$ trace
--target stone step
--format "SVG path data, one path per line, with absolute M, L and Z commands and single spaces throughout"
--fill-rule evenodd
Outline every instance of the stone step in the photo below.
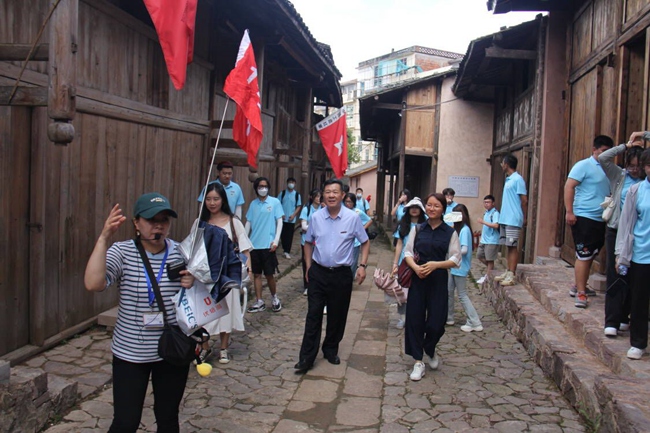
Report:
M 574 333 L 569 331 L 558 317 L 540 306 L 540 301 L 523 285 L 503 287 L 493 281 L 493 274 L 484 284 L 483 289 L 503 321 L 509 329 L 524 345 L 546 374 L 554 380 L 563 394 L 576 409 L 595 430 L 600 426 L 600 431 L 622 432 L 627 431 L 643 431 L 650 423 L 650 412 L 641 404 L 637 404 L 627 390 L 632 389 L 637 386 L 638 381 L 617 375 L 596 356 L 586 346 Z M 518 273 L 525 279 L 526 266 L 522 266 Z M 560 287 L 567 287 L 564 297 L 568 298 L 568 286 L 565 279 Z M 627 430 L 619 428 L 626 425 Z M 542 297 L 550 295 L 546 292 Z
M 75 405 L 79 397 L 78 382 L 56 375 L 50 374 L 48 377 L 48 390 L 52 403 L 52 414 L 62 414 Z
M 604 332 L 604 309 L 605 297 L 604 293 L 589 298 L 589 308 L 581 309 L 574 306 L 575 299 L 569 296 L 569 289 L 574 279 L 573 270 L 562 261 L 547 262 L 543 266 L 535 265 L 518 265 L 518 276 L 520 280 L 541 305 L 560 322 L 594 355 L 615 374 L 640 379 L 650 379 L 650 362 L 642 361 L 634 361 L 627 358 L 626 353 L 630 346 L 628 332 L 621 333 L 615 338 L 605 337 Z

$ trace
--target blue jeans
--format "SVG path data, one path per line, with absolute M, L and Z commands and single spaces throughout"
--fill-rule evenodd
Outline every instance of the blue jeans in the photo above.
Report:
M 447 321 L 454 321 L 454 293 L 456 289 L 458 292 L 458 297 L 468 318 L 466 325 L 474 327 L 480 326 L 481 322 L 479 316 L 469 298 L 466 287 L 467 277 L 465 276 L 456 276 L 450 274 L 448 282 L 448 312 Z

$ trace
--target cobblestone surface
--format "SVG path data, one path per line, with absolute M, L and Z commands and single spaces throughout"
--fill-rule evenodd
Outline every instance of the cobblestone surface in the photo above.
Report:
M 302 295 L 301 267 L 288 271 L 298 261 L 278 257 L 285 272 L 278 285 L 284 308 L 278 314 L 270 311 L 245 315 L 246 333 L 234 333 L 229 351 L 232 361 L 227 365 L 218 364 L 216 352 L 211 361 L 214 367 L 211 377 L 201 378 L 192 367 L 181 411 L 182 432 L 337 432 L 342 431 L 396 433 L 401 432 L 587 432 L 580 417 L 500 322 L 493 309 L 472 281 L 468 284 L 470 295 L 485 327 L 484 332 L 467 334 L 458 329 L 465 322 L 462 307 L 457 302 L 456 325 L 448 328 L 438 348 L 442 361 L 438 371 L 429 370 L 420 382 L 411 382 L 408 377 L 413 361 L 403 354 L 403 331 L 394 328 L 398 318 L 395 306 L 385 304 L 383 295 L 369 280 L 354 288 L 346 333 L 340 349 L 341 365 L 331 365 L 319 357 L 313 369 L 303 376 L 294 374 L 303 329 L 307 298 Z M 112 390 L 104 382 L 110 371 L 110 355 L 105 332 L 99 328 L 27 362 L 34 367 L 50 369 L 69 376 L 83 375 L 87 393 L 97 390 L 45 432 L 88 432 L 108 429 L 112 415 Z M 368 275 L 372 275 L 376 266 L 387 268 L 392 261 L 392 250 L 379 238 L 372 242 Z M 156 431 L 151 394 L 148 394 L 140 431 Z M 480 276 L 483 269 L 478 262 L 473 265 L 473 275 Z M 270 304 L 270 296 L 265 288 L 265 298 Z

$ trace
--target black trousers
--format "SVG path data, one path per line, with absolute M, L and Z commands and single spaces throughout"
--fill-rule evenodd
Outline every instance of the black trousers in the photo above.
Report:
M 411 356 L 417 361 L 422 361 L 424 353 L 431 357 L 435 354 L 436 345 L 444 334 L 448 311 L 448 270 L 438 269 L 433 272 L 426 279 L 422 280 L 414 273 L 408 295 L 408 301 L 406 305 L 405 344 L 405 353 Z
M 325 357 L 338 355 L 339 345 L 344 335 L 351 296 L 353 279 L 351 268 L 346 266 L 330 270 L 313 262 L 308 272 L 309 281 L 308 300 L 308 309 L 306 317 L 304 334 L 299 357 L 301 361 L 313 364 L 318 353 L 321 335 L 324 307 L 327 306 L 327 318 L 326 333 L 322 346 L 322 350 Z
M 283 250 L 286 253 L 290 253 L 291 248 L 292 244 L 295 227 L 295 223 L 283 222 L 283 225 L 280 239 Z
M 301 247 L 302 252 L 301 261 L 303 276 L 303 288 L 306 289 L 308 288 L 308 284 L 306 276 L 307 276 L 306 264 L 305 257 L 305 248 L 303 244 Z
M 647 348 L 648 338 L 648 325 L 650 292 L 650 264 L 639 264 L 632 261 L 628 274 L 630 283 L 631 304 L 630 325 L 630 342 L 632 347 L 643 349 Z
M 125 361 L 113 356 L 113 383 L 114 417 L 109 433 L 129 433 L 137 431 L 140 423 L 146 392 L 150 376 L 152 381 L 154 398 L 154 411 L 158 433 L 179 433 L 179 408 L 185 388 L 189 371 L 189 366 L 175 366 L 165 361 L 139 364 Z
M 607 287 L 605 299 L 605 327 L 613 327 L 618 329 L 621 323 L 629 323 L 630 305 L 630 301 L 628 281 L 628 277 L 617 274 L 615 266 L 615 247 L 617 230 L 607 227 L 605 241 L 606 245 L 607 265 L 606 275 L 607 281 Z

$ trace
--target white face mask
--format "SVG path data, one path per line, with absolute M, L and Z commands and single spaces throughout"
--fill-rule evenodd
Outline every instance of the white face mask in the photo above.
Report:
M 362 199 L 362 194 L 358 194 L 356 195 L 357 199 Z
M 292 190 L 293 188 L 294 190 L 295 184 L 295 183 L 288 183 L 288 189 Z
M 268 192 L 268 188 L 259 188 L 257 191 L 259 195 L 263 197 L 267 196 Z

